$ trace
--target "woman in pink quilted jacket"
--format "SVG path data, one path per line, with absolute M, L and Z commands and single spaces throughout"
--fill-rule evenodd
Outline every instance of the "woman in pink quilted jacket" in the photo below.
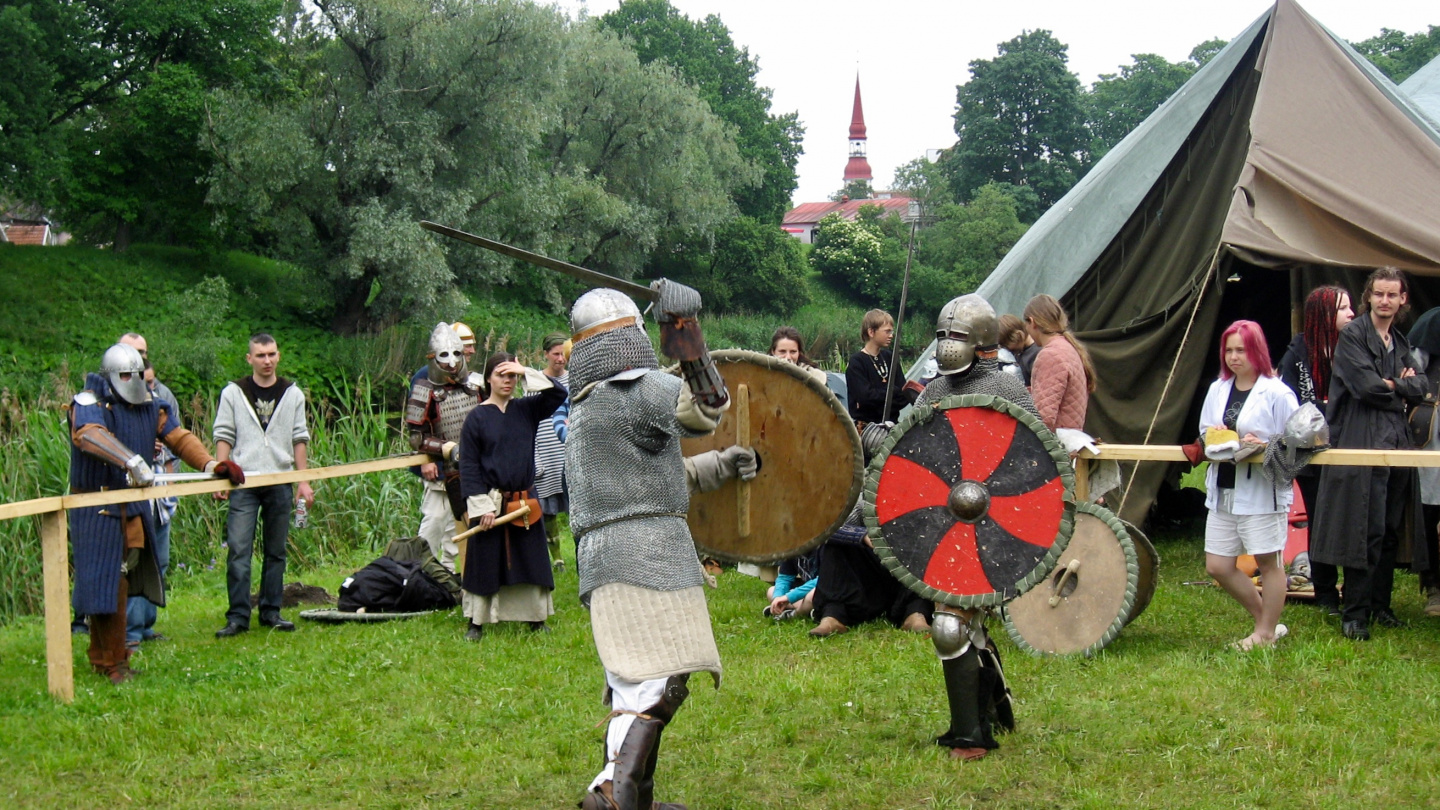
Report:
M 1034 362 L 1030 379 L 1031 396 L 1047 428 L 1053 431 L 1062 428 L 1084 430 L 1089 394 L 1095 390 L 1095 373 L 1088 352 L 1070 331 L 1068 317 L 1057 300 L 1050 295 L 1042 294 L 1030 299 L 1023 314 L 1027 330 L 1041 349 Z

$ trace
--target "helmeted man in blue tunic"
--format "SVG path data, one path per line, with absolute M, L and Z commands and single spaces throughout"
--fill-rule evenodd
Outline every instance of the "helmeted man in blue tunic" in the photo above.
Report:
M 144 360 L 133 347 L 118 343 L 104 352 L 99 373 L 87 374 L 86 389 L 75 396 L 69 412 L 72 441 L 70 488 L 75 494 L 149 485 L 154 480 L 149 458 L 157 437 L 188 465 L 243 484 L 244 472 L 234 463 L 216 462 L 196 437 L 180 426 L 166 401 L 152 397 L 143 379 Z M 89 660 L 93 668 L 117 685 L 133 678 L 125 642 L 127 597 L 133 593 L 144 596 L 157 605 L 164 606 L 164 584 L 153 551 L 154 527 L 150 501 L 70 509 L 70 531 L 75 552 L 73 605 L 77 613 L 90 616 Z

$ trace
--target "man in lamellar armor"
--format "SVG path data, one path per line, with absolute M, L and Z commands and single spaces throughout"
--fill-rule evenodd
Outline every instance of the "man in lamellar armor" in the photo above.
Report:
M 87 374 L 85 389 L 75 396 L 68 411 L 72 442 L 70 484 L 72 494 L 148 486 L 155 480 L 151 460 L 157 438 L 189 466 L 243 484 L 245 474 L 234 462 L 217 462 L 194 435 L 182 428 L 168 401 L 152 396 L 143 378 L 145 362 L 137 350 L 130 345 L 114 344 L 103 355 L 99 373 Z M 89 660 L 94 670 L 118 685 L 137 674 L 129 666 L 125 635 L 127 598 L 139 594 L 158 606 L 165 606 L 164 583 L 154 551 L 155 523 L 151 500 L 128 503 L 70 509 L 70 530 L 75 554 L 73 604 L 76 613 L 88 615 L 90 623 Z
M 953 759 L 977 760 L 999 745 L 992 734 L 995 726 L 1011 731 L 1014 726 L 1013 708 L 998 654 L 985 628 L 989 609 L 962 610 L 937 601 L 932 621 L 932 640 L 941 663 L 951 717 L 949 729 L 936 740 L 939 745 L 950 748 Z M 999 396 L 1023 408 L 1039 420 L 1039 414 L 1029 394 L 1018 378 L 998 369 L 998 319 L 992 306 L 978 295 L 970 294 L 953 299 L 942 308 L 937 320 L 936 357 L 939 375 L 924 388 L 915 406 L 934 404 L 949 396 L 970 394 Z
M 462 338 L 449 324 L 440 321 L 430 335 L 427 374 L 414 378 L 406 409 L 406 419 L 411 447 L 419 452 L 430 454 L 433 460 L 419 467 L 424 488 L 419 535 L 425 539 L 433 553 L 447 569 L 454 571 L 459 546 L 453 541 L 457 522 L 465 513 L 456 453 L 465 419 L 480 401 L 479 375 L 470 372 Z
M 698 292 L 667 281 L 659 281 L 660 300 L 655 306 L 666 354 L 680 360 L 681 378 L 659 371 L 657 357 L 634 302 L 609 288 L 593 290 L 578 298 L 571 315 L 573 349 L 570 361 L 571 406 L 566 464 L 570 485 L 571 526 L 578 541 L 579 593 L 590 612 L 597 649 L 605 671 L 607 697 L 612 709 L 605 742 L 605 766 L 593 780 L 580 806 L 588 810 L 643 810 L 684 807 L 678 804 L 653 803 L 654 777 L 661 733 L 688 694 L 687 679 L 692 672 L 709 671 L 718 687 L 721 667 L 702 586 L 705 580 L 686 521 L 690 492 L 716 489 L 732 477 L 753 478 L 757 467 L 753 450 L 735 446 L 684 459 L 679 440 L 711 433 L 729 404 L 729 395 L 703 344 L 695 317 L 701 305 Z

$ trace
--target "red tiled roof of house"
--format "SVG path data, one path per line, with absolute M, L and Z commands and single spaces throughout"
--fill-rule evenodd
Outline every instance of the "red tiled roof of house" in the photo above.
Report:
M 856 218 L 861 207 L 865 205 L 880 205 L 887 214 L 894 212 L 903 216 L 908 212 L 911 198 L 903 196 L 893 196 L 888 198 L 851 200 L 843 202 L 826 202 L 804 203 L 790 210 L 783 216 L 782 224 L 789 225 L 816 223 L 826 215 L 837 212 L 846 219 L 852 220 Z
M 35 225 L 27 224 L 10 224 L 5 231 L 5 241 L 18 245 L 33 245 L 44 246 L 49 226 L 42 224 Z

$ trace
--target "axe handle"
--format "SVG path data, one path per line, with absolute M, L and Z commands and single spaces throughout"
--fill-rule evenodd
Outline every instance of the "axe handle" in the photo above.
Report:
M 742 383 L 737 386 L 735 394 L 736 420 L 736 443 L 743 447 L 751 447 L 751 433 L 748 384 Z M 751 532 L 750 490 L 751 482 L 737 479 L 737 509 L 738 531 L 739 537 L 749 537 Z
M 496 519 L 490 528 L 502 526 L 529 514 L 531 510 L 528 504 L 522 504 L 519 508 Z M 480 526 L 475 526 L 454 536 L 453 540 L 457 542 L 466 539 L 482 530 Z

